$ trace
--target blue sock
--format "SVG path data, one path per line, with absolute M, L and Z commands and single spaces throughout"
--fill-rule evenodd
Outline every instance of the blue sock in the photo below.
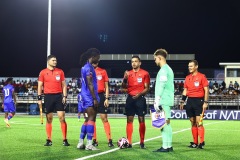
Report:
M 86 135 L 87 131 L 87 124 L 88 123 L 84 122 L 81 128 L 80 139 L 84 139 Z
M 87 126 L 87 138 L 88 140 L 92 140 L 92 139 L 94 132 L 94 123 L 96 122 L 92 121 L 88 121 Z
M 8 120 L 10 120 L 13 116 L 11 113 L 8 115 Z

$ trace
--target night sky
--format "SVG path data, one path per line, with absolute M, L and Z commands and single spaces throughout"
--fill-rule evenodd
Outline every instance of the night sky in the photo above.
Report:
M 79 68 L 79 60 L 81 53 L 91 47 L 98 48 L 102 54 L 153 54 L 156 49 L 160 48 L 164 48 L 171 54 L 195 54 L 201 68 L 219 68 L 219 62 L 239 62 L 240 44 L 240 0 L 144 0 L 52 0 L 52 28 L 51 53 L 57 56 L 58 62 L 58 67 L 67 72 L 72 68 Z M 48 0 L 0 0 L 0 52 L 1 56 L 0 71 L 0 77 L 11 76 L 15 77 L 20 76 L 37 77 L 41 69 L 46 68 L 47 43 Z

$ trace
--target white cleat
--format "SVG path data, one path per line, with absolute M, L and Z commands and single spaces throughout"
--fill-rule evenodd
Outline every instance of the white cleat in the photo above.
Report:
M 5 118 L 4 122 L 5 122 L 7 127 L 10 127 L 10 125 L 7 118 L 6 120 Z
M 77 149 L 85 149 L 86 145 L 85 147 L 84 143 L 80 143 L 80 141 L 77 146 Z
M 95 150 L 100 150 L 95 147 L 96 146 L 91 145 L 87 145 L 85 149 L 86 150 L 90 150 L 94 151 Z

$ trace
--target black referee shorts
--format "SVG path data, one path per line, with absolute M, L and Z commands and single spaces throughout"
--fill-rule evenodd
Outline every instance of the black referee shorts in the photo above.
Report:
M 62 98 L 62 94 L 45 94 L 44 97 L 44 102 L 46 110 L 46 114 L 51 113 L 57 111 L 65 111 L 64 106 L 62 102 L 63 96 Z
M 135 114 L 139 116 L 145 116 L 145 115 L 147 112 L 147 107 L 146 100 L 144 96 L 141 96 L 136 99 L 133 99 L 132 96 L 128 95 L 126 102 L 126 106 L 125 108 L 127 117 L 128 116 L 134 116 Z
M 98 93 L 100 100 L 100 102 L 97 109 L 97 112 L 101 114 L 107 114 L 108 110 L 108 108 L 104 106 L 105 96 L 103 92 L 102 93 Z
M 188 97 L 187 102 L 185 107 L 187 115 L 189 118 L 192 117 L 200 116 L 201 112 L 202 114 L 202 110 L 203 108 L 202 107 L 204 102 L 204 98 L 194 98 Z

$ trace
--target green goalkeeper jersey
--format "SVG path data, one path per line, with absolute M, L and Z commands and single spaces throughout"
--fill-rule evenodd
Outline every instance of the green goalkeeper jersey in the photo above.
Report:
M 155 91 L 155 100 L 160 98 L 159 105 L 168 106 L 173 106 L 174 104 L 174 75 L 172 69 L 168 66 L 170 65 L 166 64 L 162 66 L 158 73 L 156 78 Z

